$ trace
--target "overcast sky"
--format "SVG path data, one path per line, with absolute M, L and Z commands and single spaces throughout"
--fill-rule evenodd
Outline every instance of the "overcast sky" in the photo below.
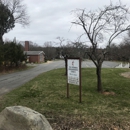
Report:
M 86 9 L 87 11 L 92 10 L 94 10 L 100 8 L 105 5 L 109 5 L 110 4 L 110 0 L 24 0 L 23 2 L 27 7 L 28 14 L 30 17 L 30 21 L 31 21 L 29 26 L 24 28 L 21 25 L 17 24 L 13 30 L 4 35 L 4 39 L 6 39 L 13 40 L 15 36 L 17 40 L 20 41 L 27 41 L 25 40 L 31 41 L 38 44 L 38 45 L 42 46 L 45 42 L 50 41 L 57 41 L 56 38 L 57 37 L 63 37 L 64 39 L 68 39 L 72 41 L 76 40 L 78 36 L 82 34 L 83 30 L 71 24 L 71 23 L 74 19 L 74 15 L 71 14 L 72 10 L 79 9 Z M 130 0 L 122 0 L 122 3 L 128 5 L 126 6 L 130 6 Z M 113 3 L 117 3 L 118 0 L 111 0 Z

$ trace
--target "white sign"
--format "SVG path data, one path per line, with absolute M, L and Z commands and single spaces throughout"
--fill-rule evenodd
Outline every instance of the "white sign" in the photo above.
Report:
M 80 73 L 79 68 L 79 59 L 68 59 L 67 66 L 67 68 L 68 72 L 67 70 L 68 80 L 69 85 L 70 84 L 79 85 L 80 83 L 80 79 L 79 75 L 80 77 L 79 71 Z

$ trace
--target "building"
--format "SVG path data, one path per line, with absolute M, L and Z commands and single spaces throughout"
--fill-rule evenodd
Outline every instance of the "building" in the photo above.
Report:
M 27 56 L 27 62 L 32 63 L 40 63 L 44 62 L 45 54 L 43 51 L 29 51 L 29 41 L 25 41 L 25 49 L 24 54 L 28 55 Z

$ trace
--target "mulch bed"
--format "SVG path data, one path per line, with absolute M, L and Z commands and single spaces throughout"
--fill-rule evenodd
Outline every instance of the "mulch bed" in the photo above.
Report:
M 58 116 L 60 117 L 56 117 L 53 119 L 48 120 L 51 125 L 53 129 L 54 130 L 130 130 L 130 122 L 122 122 L 121 124 L 117 122 L 113 121 L 107 122 L 103 119 L 101 118 L 100 120 L 96 120 L 96 119 L 92 121 L 93 120 L 88 119 L 88 121 L 84 120 L 86 119 L 81 119 L 78 117 L 76 118 L 75 116 L 75 118 L 70 116 L 66 117 L 62 117 Z

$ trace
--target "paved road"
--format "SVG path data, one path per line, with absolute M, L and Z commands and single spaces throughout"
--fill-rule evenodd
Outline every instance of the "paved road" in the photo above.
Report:
M 106 61 L 104 61 L 102 65 L 103 68 L 114 68 L 120 64 L 121 63 L 116 62 Z M 94 63 L 91 61 L 89 60 L 85 62 L 82 64 L 86 64 L 86 67 L 92 67 L 90 68 L 95 67 Z
M 63 68 L 65 67 L 64 62 L 63 60 L 59 61 L 53 61 L 48 63 L 40 64 L 33 68 L 25 71 L 22 71 L 10 74 L 1 75 L 0 78 L 0 95 L 4 94 L 4 93 L 8 92 L 13 89 L 20 86 L 25 83 L 42 73 L 45 72 L 49 71 L 50 70 L 59 68 Z M 103 65 L 103 67 L 109 68 L 113 68 L 117 65 L 119 64 L 112 62 L 104 62 Z M 82 67 L 95 67 L 95 65 L 90 61 L 86 61 L 82 62 Z
M 25 83 L 32 79 L 40 74 L 44 72 L 46 72 L 50 70 L 64 67 L 64 61 L 54 61 L 56 62 L 51 62 L 37 65 L 37 66 L 31 69 L 24 71 L 22 71 L 14 73 L 2 75 L 0 77 L 0 95 L 1 95 L 19 86 L 20 86 Z

